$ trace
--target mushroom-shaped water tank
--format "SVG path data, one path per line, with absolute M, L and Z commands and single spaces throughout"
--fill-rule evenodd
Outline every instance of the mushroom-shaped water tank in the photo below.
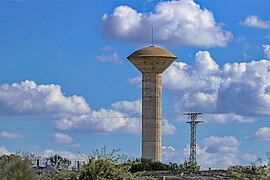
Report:
M 177 58 L 177 57 L 170 52 L 162 48 L 153 46 L 149 46 L 138 50 L 133 53 L 129 56 L 127 57 L 132 64 L 143 73 L 153 73 L 157 74 L 161 73 L 169 67 Z

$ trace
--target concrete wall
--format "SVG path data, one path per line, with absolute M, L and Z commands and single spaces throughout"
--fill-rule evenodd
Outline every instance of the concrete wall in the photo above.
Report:
M 162 124 L 162 74 L 156 74 L 144 73 L 142 79 L 142 115 L 143 113 L 142 122 L 142 157 L 147 159 L 151 159 L 154 161 L 161 161 L 161 145 L 162 141 L 161 138 L 162 132 L 161 134 Z

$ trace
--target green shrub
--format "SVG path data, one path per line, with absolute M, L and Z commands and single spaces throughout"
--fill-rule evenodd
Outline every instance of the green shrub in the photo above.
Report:
M 71 162 L 71 161 L 65 158 L 58 155 L 53 155 L 48 158 L 46 160 L 47 165 L 53 166 L 52 167 L 56 170 L 62 170 L 66 169 L 70 166 Z
M 78 173 L 74 171 L 68 170 L 62 170 L 60 171 L 55 171 L 53 174 L 53 180 L 77 180 L 78 178 Z
M 132 177 L 133 176 L 129 173 L 130 165 L 126 163 L 119 164 L 121 163 L 118 162 L 122 160 L 120 155 L 116 155 L 114 154 L 120 150 L 114 150 L 110 153 L 108 154 L 107 155 L 106 150 L 104 146 L 101 151 L 100 153 L 97 149 L 88 157 L 88 162 L 84 164 L 82 166 L 79 179 L 82 180 L 87 180 L 91 179 L 95 180 L 108 179 L 112 180 L 131 179 Z
M 196 164 L 198 163 L 194 162 L 191 161 L 191 162 L 184 161 L 184 163 L 179 165 L 179 170 L 180 172 L 189 173 L 195 173 L 199 171 L 200 170 L 200 166 Z
M 229 167 L 229 169 L 228 170 L 232 172 L 232 177 L 238 179 L 242 179 L 249 175 L 253 175 L 254 177 L 254 178 L 263 180 L 270 179 L 270 168 L 265 165 L 266 166 L 262 166 L 262 162 L 261 158 L 259 158 L 250 164 L 252 165 L 250 166 L 243 166 L 237 165 Z
M 168 168 L 167 168 L 171 173 L 176 174 L 181 173 L 180 170 L 180 168 L 178 164 L 176 163 L 169 163 Z
M 130 172 L 133 173 L 144 171 L 155 171 L 168 170 L 168 165 L 162 163 L 158 161 L 157 162 L 153 162 L 149 159 L 145 159 L 144 158 L 140 159 L 136 159 L 135 161 L 131 161 L 129 162 L 131 165 Z
M 4 155 L 0 157 L 0 179 L 3 180 L 11 180 L 15 179 L 22 180 L 36 180 L 37 178 L 36 174 L 35 174 L 33 169 L 30 167 L 31 163 L 31 162 L 27 156 L 24 157 L 16 155 Z
M 186 161 L 182 164 L 171 163 L 167 164 L 162 163 L 158 161 L 156 162 L 152 162 L 151 160 L 141 158 L 143 159 L 136 159 L 135 161 L 131 161 L 129 162 L 131 165 L 130 172 L 133 173 L 147 171 L 169 171 L 174 174 L 179 174 L 183 172 L 186 173 L 195 173 L 199 171 L 200 167 L 194 162 L 188 162 Z

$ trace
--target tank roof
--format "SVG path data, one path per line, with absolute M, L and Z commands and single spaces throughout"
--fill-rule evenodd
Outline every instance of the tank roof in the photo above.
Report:
M 131 58 L 150 57 L 165 57 L 172 58 L 176 59 L 177 57 L 170 52 L 162 48 L 157 47 L 153 46 L 148 46 L 150 47 L 146 47 L 138 50 L 131 54 L 131 55 L 127 57 L 128 59 Z

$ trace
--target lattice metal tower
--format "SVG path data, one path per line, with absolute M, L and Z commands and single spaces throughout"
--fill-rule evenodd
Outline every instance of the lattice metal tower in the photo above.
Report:
M 187 117 L 191 120 L 186 123 L 189 123 L 191 125 L 191 129 L 190 144 L 190 154 L 189 161 L 192 162 L 196 162 L 196 130 L 197 124 L 204 122 L 202 121 L 196 121 L 197 117 L 203 113 L 197 112 L 192 112 L 184 114 L 189 116 Z

